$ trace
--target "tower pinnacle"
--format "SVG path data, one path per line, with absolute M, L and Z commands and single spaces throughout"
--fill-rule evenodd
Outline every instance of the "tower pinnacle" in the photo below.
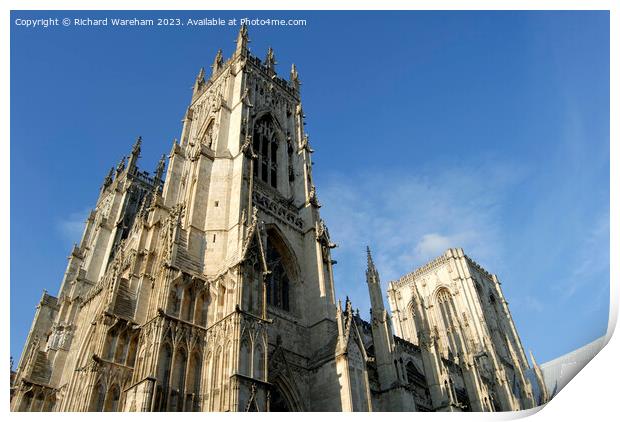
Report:
M 274 50 L 270 47 L 269 46 L 265 60 L 265 64 L 270 71 L 274 71 L 275 73 L 275 66 L 277 63 L 275 57 Z
M 155 180 L 157 180 L 161 181 L 165 167 L 165 163 L 166 155 L 164 154 L 163 153 L 157 165 L 155 172 Z
M 296 91 L 300 91 L 299 90 L 301 83 L 299 79 L 299 75 L 295 64 L 293 62 L 291 69 L 290 78 L 290 82 L 293 87 Z
M 137 161 L 140 156 L 142 140 L 141 136 L 138 136 L 132 148 L 132 150 L 130 154 L 128 164 L 128 168 L 130 173 L 136 170 L 137 165 Z
M 104 179 L 102 189 L 104 189 L 110 185 L 112 183 L 114 174 L 114 167 L 111 167 L 108 173 Z
M 120 161 L 116 168 L 116 176 L 117 176 L 125 170 L 126 158 L 127 157 L 123 156 Z
M 212 75 L 214 75 L 222 68 L 223 64 L 223 57 L 222 50 L 218 49 L 212 65 L 211 64 L 212 71 Z
M 367 245 L 366 252 L 367 250 L 367 268 L 366 273 L 367 281 L 369 284 L 374 283 L 379 283 L 379 277 L 378 272 L 375 266 L 370 249 Z
M 204 84 L 205 82 L 204 77 L 205 79 L 205 71 L 203 67 L 201 67 L 196 77 L 193 88 L 193 95 L 197 95 L 196 94 L 201 88 Z
M 247 24 L 242 24 L 237 38 L 236 45 L 236 54 L 244 55 L 247 51 L 249 41 L 248 35 Z

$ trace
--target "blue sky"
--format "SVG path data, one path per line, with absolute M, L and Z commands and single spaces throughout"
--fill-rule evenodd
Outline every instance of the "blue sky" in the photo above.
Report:
M 543 362 L 574 349 L 606 333 L 609 297 L 609 13 L 601 12 L 202 12 L 12 12 L 14 18 L 59 17 L 276 17 L 308 19 L 306 27 L 250 27 L 251 51 L 262 58 L 270 45 L 275 49 L 279 72 L 287 78 L 292 61 L 299 67 L 307 129 L 314 150 L 314 174 L 324 217 L 339 248 L 334 250 L 337 295 L 349 295 L 364 316 L 369 306 L 364 275 L 366 243 L 371 245 L 384 285 L 452 247 L 463 247 L 467 254 L 499 277 L 524 345 Z M 70 28 L 25 29 L 11 25 L 11 353 L 17 360 L 43 288 L 57 294 L 72 243 L 78 241 L 88 210 L 94 206 L 103 177 L 130 149 L 136 135 L 144 137 L 141 168 L 153 169 L 160 155 L 169 151 L 173 137 L 179 137 L 182 117 L 190 99 L 192 83 L 200 66 L 209 67 L 218 48 L 232 54 L 237 27 Z

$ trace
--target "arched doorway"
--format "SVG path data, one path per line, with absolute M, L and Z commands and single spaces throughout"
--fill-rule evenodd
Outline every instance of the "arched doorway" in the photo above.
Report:
M 278 386 L 273 386 L 275 387 L 271 390 L 270 409 L 271 412 L 288 412 L 292 411 L 291 407 L 288 401 Z

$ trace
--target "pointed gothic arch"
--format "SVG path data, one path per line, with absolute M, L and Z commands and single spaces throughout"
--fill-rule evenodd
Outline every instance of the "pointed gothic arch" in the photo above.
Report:
M 127 353 L 127 357 L 125 363 L 126 366 L 134 367 L 137 354 L 138 344 L 139 340 L 139 336 L 136 332 L 131 338 L 129 342 L 128 352 Z
M 118 384 L 114 384 L 108 391 L 106 396 L 105 403 L 103 411 L 108 412 L 116 412 L 119 410 L 120 392 L 120 388 Z
M 239 364 L 238 373 L 242 375 L 250 377 L 251 376 L 250 371 L 252 359 L 251 349 L 249 340 L 247 335 L 242 335 L 242 339 L 240 343 Z
M 190 285 L 186 286 L 183 292 L 183 297 L 181 307 L 181 311 L 180 318 L 186 321 L 193 322 L 193 319 L 195 311 L 196 295 L 196 291 L 195 287 L 192 282 Z
M 30 390 L 23 394 L 20 406 L 20 412 L 23 412 L 30 411 L 34 397 L 34 391 Z
M 158 372 L 157 376 L 159 384 L 159 410 L 164 412 L 167 408 L 172 365 L 172 346 L 166 341 L 161 347 L 159 354 Z
M 449 354 L 457 355 L 460 351 L 460 347 L 461 335 L 459 327 L 458 316 L 451 291 L 445 286 L 441 286 L 436 289 L 434 296 L 438 314 L 437 317 L 443 327 L 442 333 L 447 340 Z
M 122 330 L 118 336 L 117 344 L 116 345 L 116 349 L 114 353 L 114 361 L 121 364 L 125 364 L 126 359 L 129 346 L 129 334 L 126 328 L 125 330 Z
M 368 411 L 370 408 L 367 395 L 368 385 L 366 369 L 366 357 L 363 345 L 360 340 L 355 326 L 352 334 L 354 337 L 349 340 L 347 351 L 348 371 L 349 375 L 350 391 L 353 411 Z
M 193 320 L 194 324 L 206 327 L 208 318 L 208 310 L 210 302 L 210 296 L 207 288 L 203 288 L 198 294 L 196 301 L 196 304 L 194 312 L 194 316 Z
M 104 346 L 104 350 L 103 357 L 109 361 L 113 361 L 115 357 L 117 344 L 120 333 L 120 329 L 117 324 L 109 329 L 106 337 L 106 341 Z
M 56 394 L 57 393 L 53 392 L 46 397 L 44 405 L 42 411 L 45 412 L 49 412 L 53 411 L 56 403 Z
M 104 407 L 106 393 L 106 389 L 104 384 L 102 380 L 100 380 L 95 384 L 91 398 L 91 402 L 89 407 L 89 411 L 99 412 L 103 411 Z
M 167 304 L 166 308 L 166 312 L 173 316 L 178 317 L 180 313 L 182 300 L 183 291 L 179 281 L 176 281 L 171 287 L 169 292 Z
M 267 304 L 288 312 L 299 313 L 300 309 L 297 302 L 298 296 L 298 284 L 300 271 L 297 260 L 293 251 L 288 244 L 286 239 L 275 225 L 270 225 L 267 229 L 267 240 L 265 250 L 265 258 L 267 262 L 267 267 L 270 272 L 265 280 L 267 292 L 266 290 Z
M 261 341 L 258 338 L 254 345 L 253 362 L 252 366 L 253 370 L 253 378 L 261 380 L 264 380 L 265 372 L 265 358 L 264 347 Z
M 269 411 L 274 412 L 300 412 L 304 411 L 303 405 L 297 390 L 287 377 L 280 374 L 276 378 L 272 383 L 272 387 L 270 393 Z
M 201 378 L 202 370 L 202 358 L 200 353 L 198 349 L 194 349 L 190 355 L 186 379 L 186 385 L 185 389 L 188 393 L 193 394 L 197 396 L 200 394 Z

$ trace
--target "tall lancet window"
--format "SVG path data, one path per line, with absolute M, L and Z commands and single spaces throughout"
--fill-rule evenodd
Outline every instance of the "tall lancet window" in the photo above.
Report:
M 254 176 L 273 187 L 277 189 L 278 185 L 277 181 L 278 175 L 278 140 L 275 125 L 271 116 L 267 115 L 261 118 L 254 124 L 253 141 L 253 151 L 258 156 L 254 160 Z
M 450 292 L 444 288 L 437 293 L 437 302 L 441 319 L 443 323 L 445 332 L 448 339 L 449 348 L 452 353 L 457 353 L 459 340 L 458 323 L 455 318 L 454 313 L 454 306 Z
M 267 266 L 270 272 L 267 279 L 267 303 L 287 311 L 290 311 L 290 279 L 285 266 L 282 256 L 274 245 L 274 238 L 270 237 L 267 243 L 267 251 L 266 256 L 267 262 Z

